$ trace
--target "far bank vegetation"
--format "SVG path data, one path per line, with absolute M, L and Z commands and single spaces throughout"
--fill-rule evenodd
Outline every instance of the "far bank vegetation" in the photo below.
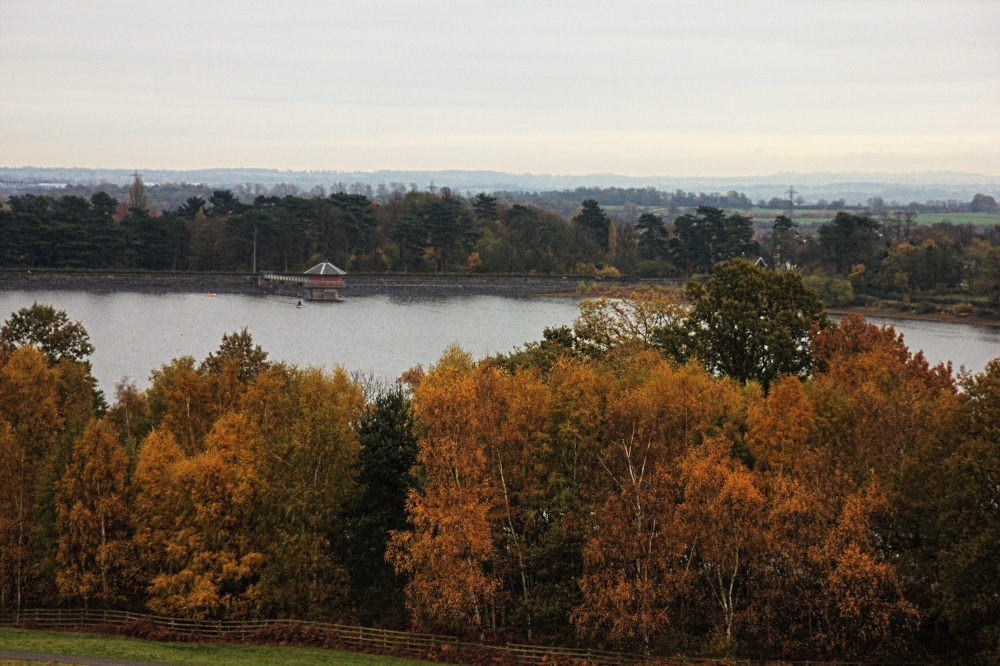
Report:
M 779 199 L 755 205 L 740 193 L 714 194 L 587 188 L 562 193 L 506 193 L 466 195 L 444 188 L 341 186 L 329 194 L 322 187 L 305 194 L 293 186 L 208 191 L 158 210 L 154 204 L 178 187 L 146 188 L 138 175 L 120 201 L 102 189 L 87 197 L 75 194 L 52 197 L 32 194 L 10 195 L 0 209 L 0 267 L 27 269 L 105 269 L 171 271 L 301 271 L 326 258 L 351 272 L 408 272 L 567 275 L 604 282 L 621 277 L 680 278 L 709 274 L 716 263 L 740 256 L 769 267 L 799 271 L 828 307 L 894 308 L 915 313 L 948 312 L 957 315 L 996 315 L 1000 310 L 1000 227 L 995 198 L 979 193 L 970 203 L 934 202 L 894 207 L 875 197 L 863 208 L 838 201 L 812 204 Z M 922 216 L 939 221 L 921 224 Z

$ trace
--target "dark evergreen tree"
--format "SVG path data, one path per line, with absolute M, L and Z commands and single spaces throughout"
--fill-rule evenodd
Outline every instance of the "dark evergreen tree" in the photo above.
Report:
M 498 201 L 497 197 L 488 195 L 484 193 L 479 193 L 474 199 L 472 203 L 475 220 L 480 221 L 493 221 L 499 219 L 499 214 Z
M 714 264 L 736 257 L 747 257 L 754 251 L 752 219 L 740 214 L 726 215 L 724 210 L 710 206 L 698 206 L 694 214 L 688 213 L 676 219 L 674 225 L 678 240 L 677 249 L 677 260 L 679 265 L 685 267 L 689 273 L 707 273 L 711 271 Z
M 668 233 L 662 217 L 651 213 L 642 213 L 637 220 L 636 227 L 639 232 L 638 245 L 640 257 L 645 260 L 665 259 L 668 252 Z
M 204 197 L 198 196 L 189 197 L 177 210 L 180 215 L 187 219 L 193 219 L 199 210 L 203 210 L 206 204 Z
M 880 226 L 878 221 L 867 215 L 859 215 L 841 211 L 837 213 L 832 222 L 822 225 L 819 230 L 820 247 L 824 261 L 833 267 L 838 273 L 847 274 L 854 265 L 861 264 L 867 265 L 873 264 L 882 251 L 884 245 L 878 233 Z
M 399 249 L 400 260 L 404 273 L 410 269 L 418 269 L 423 263 L 423 255 L 427 240 L 427 230 L 425 222 L 418 214 L 410 213 L 402 218 L 396 226 L 393 232 L 393 237 Z
M 610 218 L 595 200 L 589 199 L 582 202 L 581 209 L 572 219 L 573 224 L 581 228 L 599 249 L 607 250 L 609 246 Z
M 246 208 L 229 189 L 225 190 L 214 190 L 209 200 L 210 207 L 207 213 L 211 216 L 220 217 L 235 213 L 241 212 Z
M 785 263 L 789 261 L 795 246 L 797 234 L 795 230 L 798 225 L 790 218 L 784 215 L 778 215 L 775 220 L 772 226 L 771 239 L 771 245 L 773 249 L 773 262 L 776 267 L 783 267 Z
M 390 531 L 408 529 L 405 504 L 408 493 L 416 484 L 411 472 L 416 460 L 417 444 L 409 398 L 398 387 L 382 394 L 371 403 L 358 426 L 361 448 L 357 465 L 357 480 L 361 492 L 347 510 L 351 547 L 349 569 L 353 597 L 363 623 L 402 626 L 407 620 L 404 590 L 405 582 L 384 559 Z

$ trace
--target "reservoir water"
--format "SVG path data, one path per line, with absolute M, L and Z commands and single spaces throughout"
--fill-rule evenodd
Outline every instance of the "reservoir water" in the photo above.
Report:
M 37 302 L 50 304 L 85 326 L 96 349 L 91 358 L 95 377 L 110 398 L 118 381 L 127 376 L 140 388 L 148 388 L 150 371 L 174 358 L 189 354 L 199 361 L 217 348 L 223 335 L 246 327 L 272 360 L 331 368 L 339 364 L 350 370 L 392 380 L 413 365 L 434 363 L 449 344 L 457 344 L 478 358 L 492 353 L 509 352 L 529 341 L 541 339 L 544 327 L 570 324 L 578 313 L 577 299 L 550 297 L 518 298 L 485 296 L 435 298 L 353 297 L 339 303 L 308 303 L 297 309 L 295 299 L 275 296 L 113 293 L 109 294 L 63 291 L 0 291 L 0 321 L 8 318 L 10 313 Z M 893 325 L 913 351 L 921 349 L 932 363 L 947 361 L 975 372 L 981 371 L 989 360 L 1000 355 L 1000 328 L 947 323 L 871 318 L 872 323 Z

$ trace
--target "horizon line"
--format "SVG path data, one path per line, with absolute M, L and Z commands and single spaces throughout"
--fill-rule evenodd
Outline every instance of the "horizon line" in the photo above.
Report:
M 608 171 L 600 172 L 560 173 L 521 171 L 509 171 L 491 168 L 382 168 L 369 170 L 361 169 L 350 170 L 330 168 L 320 169 L 255 166 L 204 166 L 200 167 L 116 166 L 50 166 L 28 165 L 12 166 L 0 165 L 0 170 L 52 170 L 131 171 L 142 170 L 168 172 L 229 171 L 264 171 L 309 174 L 325 173 L 334 174 L 425 173 L 489 173 L 527 177 L 573 178 L 608 177 L 639 179 L 722 179 L 759 178 L 797 176 L 931 176 L 936 175 L 969 176 L 1000 180 L 1000 175 L 973 171 L 939 170 L 902 171 L 783 171 L 753 174 L 735 174 L 717 175 L 695 174 L 691 175 L 661 174 L 635 175 Z

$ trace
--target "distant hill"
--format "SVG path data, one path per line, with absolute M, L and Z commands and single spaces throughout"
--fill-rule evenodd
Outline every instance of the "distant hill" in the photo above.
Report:
M 421 189 L 446 186 L 461 192 L 498 191 L 519 191 L 538 192 L 574 189 L 578 187 L 650 187 L 670 192 L 680 189 L 690 192 L 742 192 L 753 200 L 782 197 L 791 185 L 806 201 L 845 199 L 848 204 L 863 204 L 870 197 L 882 197 L 886 202 L 969 201 L 975 193 L 989 194 L 1000 199 L 1000 176 L 958 172 L 887 173 L 799 173 L 789 172 L 750 177 L 682 177 L 652 176 L 640 177 L 611 174 L 560 175 L 461 170 L 417 171 L 384 170 L 370 172 L 312 171 L 242 168 L 222 168 L 191 170 L 174 170 L 138 168 L 147 184 L 178 183 L 202 184 L 210 187 L 227 188 L 249 184 L 259 184 L 271 187 L 280 183 L 294 184 L 306 191 L 317 186 L 331 187 L 339 183 L 372 185 L 399 183 Z M 130 182 L 135 169 L 0 167 L 0 190 L 10 193 L 26 187 L 63 184 L 94 185 L 105 183 L 124 185 Z

